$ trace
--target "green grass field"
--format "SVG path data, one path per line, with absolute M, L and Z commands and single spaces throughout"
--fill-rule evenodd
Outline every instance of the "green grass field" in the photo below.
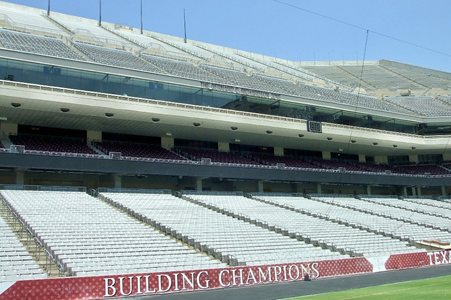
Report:
M 338 292 L 293 298 L 289 298 L 289 300 L 339 300 L 356 299 L 361 300 L 376 299 L 417 300 L 428 300 L 451 299 L 451 276 L 445 276 L 434 278 L 384 285 L 373 287 L 350 290 Z

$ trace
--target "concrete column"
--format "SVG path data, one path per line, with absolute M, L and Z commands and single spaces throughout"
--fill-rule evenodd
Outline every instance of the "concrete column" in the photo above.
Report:
M 412 196 L 416 196 L 416 188 L 414 187 L 410 188 L 412 189 Z
M 318 183 L 317 186 L 317 193 L 320 194 L 322 193 L 322 187 L 320 183 Z
M 259 193 L 263 193 L 264 191 L 264 181 L 260 180 L 258 182 L 258 191 Z
M 203 186 L 202 184 L 203 178 L 199 178 L 201 177 L 197 178 L 196 179 L 196 191 L 201 191 L 203 190 Z
M 174 147 L 174 138 L 170 137 L 161 137 L 161 144 L 162 148 L 169 149 L 173 149 Z
M 366 186 L 367 194 L 367 195 L 371 195 L 371 186 L 369 185 Z
M 442 196 L 446 196 L 447 194 L 446 195 L 446 190 L 445 186 L 441 186 L 441 190 Z
M 284 148 L 280 147 L 274 147 L 274 156 L 284 156 Z
M 25 171 L 23 170 L 17 170 L 16 173 L 16 185 L 23 186 L 24 184 L 24 177 Z
M 404 186 L 403 189 L 403 196 L 406 197 L 407 197 L 407 187 Z
M 121 189 L 122 187 L 122 179 L 121 175 L 117 174 L 114 174 L 114 178 L 115 186 L 116 189 Z
M 4 132 L 7 135 L 17 135 L 18 133 L 18 124 L 8 123 L 1 123 L 0 131 Z
M 445 153 L 441 156 L 443 157 L 443 161 L 451 161 L 451 153 Z
M 323 151 L 322 154 L 322 159 L 326 160 L 330 160 L 331 158 L 331 153 L 327 151 Z
M 359 161 L 359 162 L 364 163 L 366 163 L 366 155 L 364 154 L 360 154 L 358 155 Z
M 218 142 L 218 151 L 223 152 L 230 152 L 230 144 L 225 142 Z
M 375 163 L 378 164 L 388 164 L 388 157 L 386 156 L 375 156 Z
M 419 162 L 418 157 L 418 155 L 414 154 L 410 155 L 409 156 L 409 162 L 412 163 L 417 163 Z
M 418 196 L 422 196 L 422 194 L 421 187 L 417 187 L 417 194 Z
M 91 140 L 102 141 L 102 132 L 100 131 L 87 131 L 87 140 Z

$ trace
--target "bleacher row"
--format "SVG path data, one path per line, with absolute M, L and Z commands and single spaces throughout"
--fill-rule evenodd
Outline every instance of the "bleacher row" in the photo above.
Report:
M 378 198 L 367 196 L 357 199 L 353 197 L 313 195 L 309 199 L 288 194 L 263 194 L 245 195 L 238 193 L 208 193 L 182 192 L 177 197 L 166 191 L 128 192 L 99 192 L 98 199 L 83 192 L 57 191 L 1 190 L 0 195 L 3 207 L 14 220 L 23 224 L 23 230 L 42 247 L 47 259 L 55 263 L 61 276 L 82 276 L 205 269 L 241 265 L 260 265 L 338 259 L 353 256 L 377 257 L 400 253 L 422 252 L 426 250 L 414 246 L 416 241 L 430 240 L 451 241 L 451 231 L 449 219 L 451 203 L 428 199 L 410 199 Z M 0 229 L 7 242 L 0 245 L 0 281 L 24 278 L 45 278 L 46 274 L 38 268 L 32 257 L 20 243 L 0 216 Z
M 19 135 L 10 135 L 9 140 L 15 146 L 25 146 L 23 153 L 28 154 L 96 158 L 102 159 L 113 153 L 121 153 L 120 159 L 129 160 L 156 161 L 163 162 L 205 164 L 205 159 L 209 160 L 209 164 L 266 168 L 278 168 L 310 170 L 334 172 L 348 172 L 366 174 L 373 174 L 421 176 L 451 176 L 450 165 L 446 163 L 442 165 L 408 165 L 392 166 L 379 164 L 332 160 L 325 160 L 317 158 L 309 158 L 299 159 L 270 155 L 254 154 L 240 155 L 236 153 L 211 150 L 188 148 L 177 148 L 170 150 L 163 148 L 159 145 L 116 141 L 91 141 L 89 146 L 84 139 L 43 136 Z M 4 146 L 0 141 L 0 151 L 8 151 Z
M 4 29 L 0 29 L 0 46 L 9 49 L 84 61 L 88 60 L 96 63 L 147 72 L 181 77 L 203 82 L 239 87 L 259 91 L 268 92 L 275 95 L 284 94 L 299 97 L 385 111 L 396 112 L 401 114 L 419 116 L 451 116 L 451 105 L 439 97 L 388 97 L 381 99 L 370 96 L 333 89 L 337 85 L 332 85 L 328 88 L 305 84 L 306 80 L 302 76 L 313 73 L 298 67 L 289 68 L 277 62 L 252 59 L 237 55 L 241 61 L 248 59 L 247 63 L 239 64 L 236 59 L 232 61 L 229 54 L 219 55 L 206 50 L 202 47 L 162 39 L 157 37 L 141 36 L 140 39 L 148 39 L 144 45 L 157 43 L 160 49 L 152 53 L 151 49 L 141 54 L 141 49 L 135 54 L 124 49 L 139 47 L 130 40 L 134 33 L 125 34 L 116 32 L 112 29 L 101 28 L 79 22 L 65 21 L 57 21 L 74 35 L 82 33 L 92 39 L 91 43 L 77 39 L 64 44 L 63 40 L 52 37 L 46 37 Z M 218 57 L 222 60 L 231 61 L 232 68 L 228 70 L 228 63 L 214 64 Z M 193 54 L 188 59 L 181 57 L 178 53 Z M 385 80 L 379 84 L 373 83 L 382 88 L 387 87 Z M 255 65 L 257 62 L 266 67 L 265 71 Z M 101 46 L 108 42 L 117 47 L 109 47 Z M 376 68 L 381 72 L 386 69 Z M 122 48 L 116 49 L 121 44 Z

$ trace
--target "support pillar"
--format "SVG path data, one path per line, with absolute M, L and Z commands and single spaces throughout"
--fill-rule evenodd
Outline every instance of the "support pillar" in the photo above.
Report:
M 411 188 L 412 192 L 412 196 L 416 196 L 416 188 L 414 187 Z
M 116 189 L 121 189 L 122 187 L 122 179 L 121 175 L 117 174 L 114 174 L 114 178 L 115 186 Z
M 23 170 L 16 170 L 16 185 L 21 186 L 23 186 L 25 181 L 24 182 L 24 177 L 25 171 Z
M 322 193 L 322 187 L 320 183 L 318 183 L 317 186 L 317 193 L 320 194 Z
M 441 186 L 441 190 L 442 196 L 446 196 L 446 190 L 445 186 Z
M 322 151 L 322 159 L 325 160 L 330 160 L 331 158 L 331 152 L 326 151 Z
M 403 189 L 403 196 L 406 197 L 407 197 L 407 187 L 404 186 Z
M 367 195 L 371 195 L 371 186 L 369 185 L 366 186 L 367 194 Z
M 196 178 L 196 191 L 202 191 L 203 189 L 203 185 L 202 183 L 203 179 L 201 178 Z
M 422 194 L 421 187 L 417 187 L 417 194 L 418 196 L 422 196 Z
M 258 191 L 259 193 L 263 193 L 264 191 L 264 181 L 260 180 L 258 182 Z

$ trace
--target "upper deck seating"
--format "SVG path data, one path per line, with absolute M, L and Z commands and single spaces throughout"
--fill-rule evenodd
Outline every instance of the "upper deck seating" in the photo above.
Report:
M 45 55 L 54 57 L 58 57 L 85 61 L 85 58 L 74 51 L 61 40 L 56 38 L 38 36 L 30 34 L 17 32 L 6 30 L 0 30 L 0 43 L 4 48 L 21 51 Z

